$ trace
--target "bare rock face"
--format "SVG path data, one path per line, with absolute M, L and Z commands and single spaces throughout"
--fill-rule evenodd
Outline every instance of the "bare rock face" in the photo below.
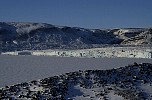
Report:
M 139 45 L 151 45 L 152 43 L 152 34 L 151 29 L 145 28 L 130 28 L 112 29 L 108 29 L 104 30 L 100 29 L 87 29 L 75 27 L 59 26 L 43 23 L 33 23 L 23 22 L 25 23 L 19 22 L 0 22 L 0 45 L 3 51 L 26 50 L 39 50 L 43 49 L 64 48 L 87 48 L 96 46 L 111 45 L 134 45 L 132 46 Z
M 122 44 L 126 44 L 139 45 L 148 44 L 152 44 L 152 33 L 151 29 L 146 30 L 148 31 L 141 32 L 141 33 L 136 35 L 136 36 L 126 39 L 122 42 Z

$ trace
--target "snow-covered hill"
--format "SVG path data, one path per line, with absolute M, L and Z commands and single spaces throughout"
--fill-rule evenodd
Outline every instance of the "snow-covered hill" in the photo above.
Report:
M 64 99 L 69 100 L 75 99 L 76 100 L 99 100 L 97 99 L 104 100 L 122 100 L 126 99 L 133 100 L 151 100 L 152 98 L 152 64 L 146 63 L 139 64 L 135 63 L 134 64 L 119 68 L 108 70 L 88 70 L 84 71 L 78 70 L 80 71 L 71 72 L 56 76 L 42 79 L 38 80 L 34 80 L 30 82 L 25 82 L 18 84 L 10 86 L 6 86 L 0 89 L 0 99 L 3 100 L 9 99 L 10 100 L 19 100 L 24 99 L 33 100 L 43 100 L 47 99 L 52 100 L 56 99 L 60 100 Z
M 61 49 L 69 48 L 73 48 L 71 49 L 78 48 L 82 48 L 99 47 L 105 45 L 148 45 L 146 44 L 151 45 L 152 43 L 152 29 L 150 28 L 130 28 L 110 29 L 104 29 L 106 30 L 100 29 L 87 29 L 75 27 L 60 26 L 50 25 L 52 24 L 38 23 L 31 23 L 23 22 L 25 23 L 17 22 L 0 22 L 0 48 L 3 51 L 26 50 L 42 50 L 58 48 L 57 49 L 63 48 Z

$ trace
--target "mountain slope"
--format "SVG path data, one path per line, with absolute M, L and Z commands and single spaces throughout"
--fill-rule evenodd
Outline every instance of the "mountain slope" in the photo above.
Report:
M 11 22 L 0 22 L 0 44 L 2 48 L 2 51 L 20 50 L 31 49 L 29 50 L 36 49 L 43 49 L 58 48 L 62 46 L 66 47 L 64 48 L 71 47 L 79 47 L 83 48 L 83 46 L 96 45 L 111 45 L 115 44 L 120 45 L 139 45 L 152 44 L 152 29 L 144 28 L 136 28 L 116 29 L 110 29 L 106 30 L 96 29 L 87 29 L 75 27 L 60 26 L 50 25 L 52 24 L 38 23 L 31 23 Z

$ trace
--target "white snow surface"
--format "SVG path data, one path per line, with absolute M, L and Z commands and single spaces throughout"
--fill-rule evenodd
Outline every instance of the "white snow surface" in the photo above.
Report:
M 0 77 L 1 75 L 0 82 L 0 87 L 7 85 L 11 85 L 17 83 L 28 81 L 36 79 L 39 79 L 56 75 L 65 74 L 63 73 L 69 72 L 81 70 L 92 70 L 97 69 L 104 70 L 109 69 L 116 68 L 130 64 L 135 63 L 133 62 L 144 63 L 152 63 L 152 61 L 151 59 L 133 58 L 84 58 L 66 57 L 60 57 L 42 56 L 14 56 L 4 55 L 0 55 Z
M 140 87 L 144 92 L 145 90 L 148 95 L 149 96 L 152 98 L 152 81 L 151 83 L 144 84 L 143 83 Z

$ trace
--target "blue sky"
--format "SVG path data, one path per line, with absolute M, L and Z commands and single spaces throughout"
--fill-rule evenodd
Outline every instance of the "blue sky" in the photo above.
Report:
M 5 22 L 3 21 L 27 22 L 39 22 L 48 23 L 56 25 L 61 25 L 78 27 L 91 28 L 112 28 L 133 27 L 152 27 L 152 0 L 0 0 L 0 21 Z

